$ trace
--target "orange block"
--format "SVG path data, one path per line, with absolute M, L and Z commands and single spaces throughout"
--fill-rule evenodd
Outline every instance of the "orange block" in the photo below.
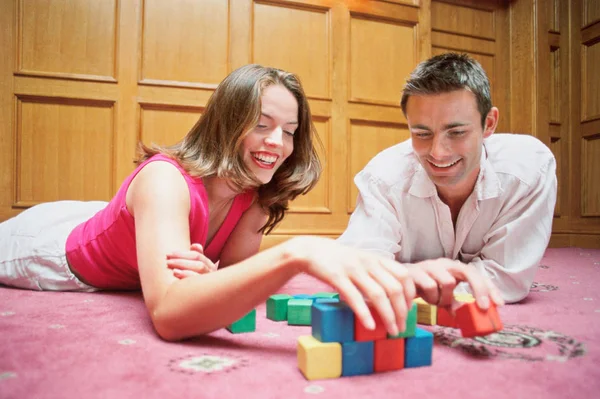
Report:
M 438 307 L 437 318 L 437 325 L 442 326 L 450 327 L 454 328 L 458 328 L 458 325 L 455 319 L 446 308 L 442 308 Z
M 375 341 L 374 346 L 374 372 L 380 372 L 398 370 L 404 368 L 404 345 L 405 339 L 384 339 Z
M 494 332 L 502 330 L 503 326 L 498 314 L 496 306 L 492 303 L 487 311 L 481 310 L 476 303 L 466 303 L 456 310 L 456 321 L 461 331 L 463 337 L 467 337 L 482 336 L 490 334 Z
M 354 323 L 355 331 L 354 335 L 355 341 L 374 341 L 387 338 L 387 331 L 383 323 L 383 322 L 375 308 L 372 305 L 368 304 L 369 309 L 372 315 L 376 325 L 374 330 L 368 330 L 363 326 L 358 317 L 354 317 Z

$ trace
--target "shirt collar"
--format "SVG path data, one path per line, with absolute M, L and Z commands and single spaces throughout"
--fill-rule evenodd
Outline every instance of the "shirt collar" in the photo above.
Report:
M 480 171 L 474 189 L 478 200 L 483 200 L 498 197 L 502 190 L 500 182 L 496 173 L 487 156 L 487 152 L 484 143 L 480 161 Z M 421 198 L 427 198 L 437 195 L 437 190 L 435 185 L 430 179 L 422 165 L 418 163 L 413 179 L 412 183 L 409 189 L 409 194 Z

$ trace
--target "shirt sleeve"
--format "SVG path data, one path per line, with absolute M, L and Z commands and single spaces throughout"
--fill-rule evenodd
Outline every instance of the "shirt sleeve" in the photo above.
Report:
M 531 187 L 523 183 L 511 193 L 505 193 L 510 198 L 518 198 L 515 202 L 507 204 L 506 210 L 502 211 L 484 238 L 485 245 L 478 256 L 470 262 L 479 270 L 488 274 L 502 292 L 504 300 L 508 303 L 520 301 L 528 295 L 540 262 L 550 239 L 553 216 L 557 193 L 556 164 L 553 156 L 547 163 L 540 172 L 537 180 Z
M 394 258 L 401 248 L 401 230 L 398 216 L 389 195 L 390 187 L 384 182 L 363 171 L 356 175 L 354 180 L 359 192 L 356 207 L 350 218 L 347 228 L 337 240 L 343 244 L 373 252 L 390 259 Z

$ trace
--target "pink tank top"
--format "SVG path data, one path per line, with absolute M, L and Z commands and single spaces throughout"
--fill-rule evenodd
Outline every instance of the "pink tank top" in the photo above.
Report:
M 131 181 L 148 162 L 160 161 L 169 162 L 178 168 L 184 177 L 190 191 L 190 210 L 189 219 L 191 243 L 201 243 L 205 249 L 205 255 L 214 262 L 219 259 L 223 246 L 244 212 L 250 207 L 254 197 L 254 191 L 248 191 L 236 196 L 230 210 L 221 226 L 207 248 L 206 243 L 208 231 L 209 212 L 207 194 L 201 178 L 193 178 L 174 160 L 163 155 L 158 154 L 145 161 L 125 180 L 114 198 L 108 203 L 107 207 L 100 211 L 89 220 L 77 226 L 69 235 L 66 245 L 66 253 L 69 263 L 86 282 L 98 288 L 111 289 L 140 289 L 140 281 L 137 262 L 134 219 L 126 207 L 126 194 Z

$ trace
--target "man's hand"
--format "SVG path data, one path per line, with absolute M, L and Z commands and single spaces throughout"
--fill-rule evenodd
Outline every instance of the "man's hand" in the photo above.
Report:
M 488 309 L 490 305 L 490 300 L 500 306 L 504 305 L 504 301 L 499 290 L 487 275 L 480 273 L 473 265 L 465 264 L 459 261 L 443 258 L 423 261 L 411 265 L 407 265 L 409 272 L 417 287 L 417 292 L 426 302 L 442 307 L 451 307 L 453 304 L 453 293 L 454 289 L 459 282 L 467 282 L 471 287 L 478 305 L 483 310 Z

